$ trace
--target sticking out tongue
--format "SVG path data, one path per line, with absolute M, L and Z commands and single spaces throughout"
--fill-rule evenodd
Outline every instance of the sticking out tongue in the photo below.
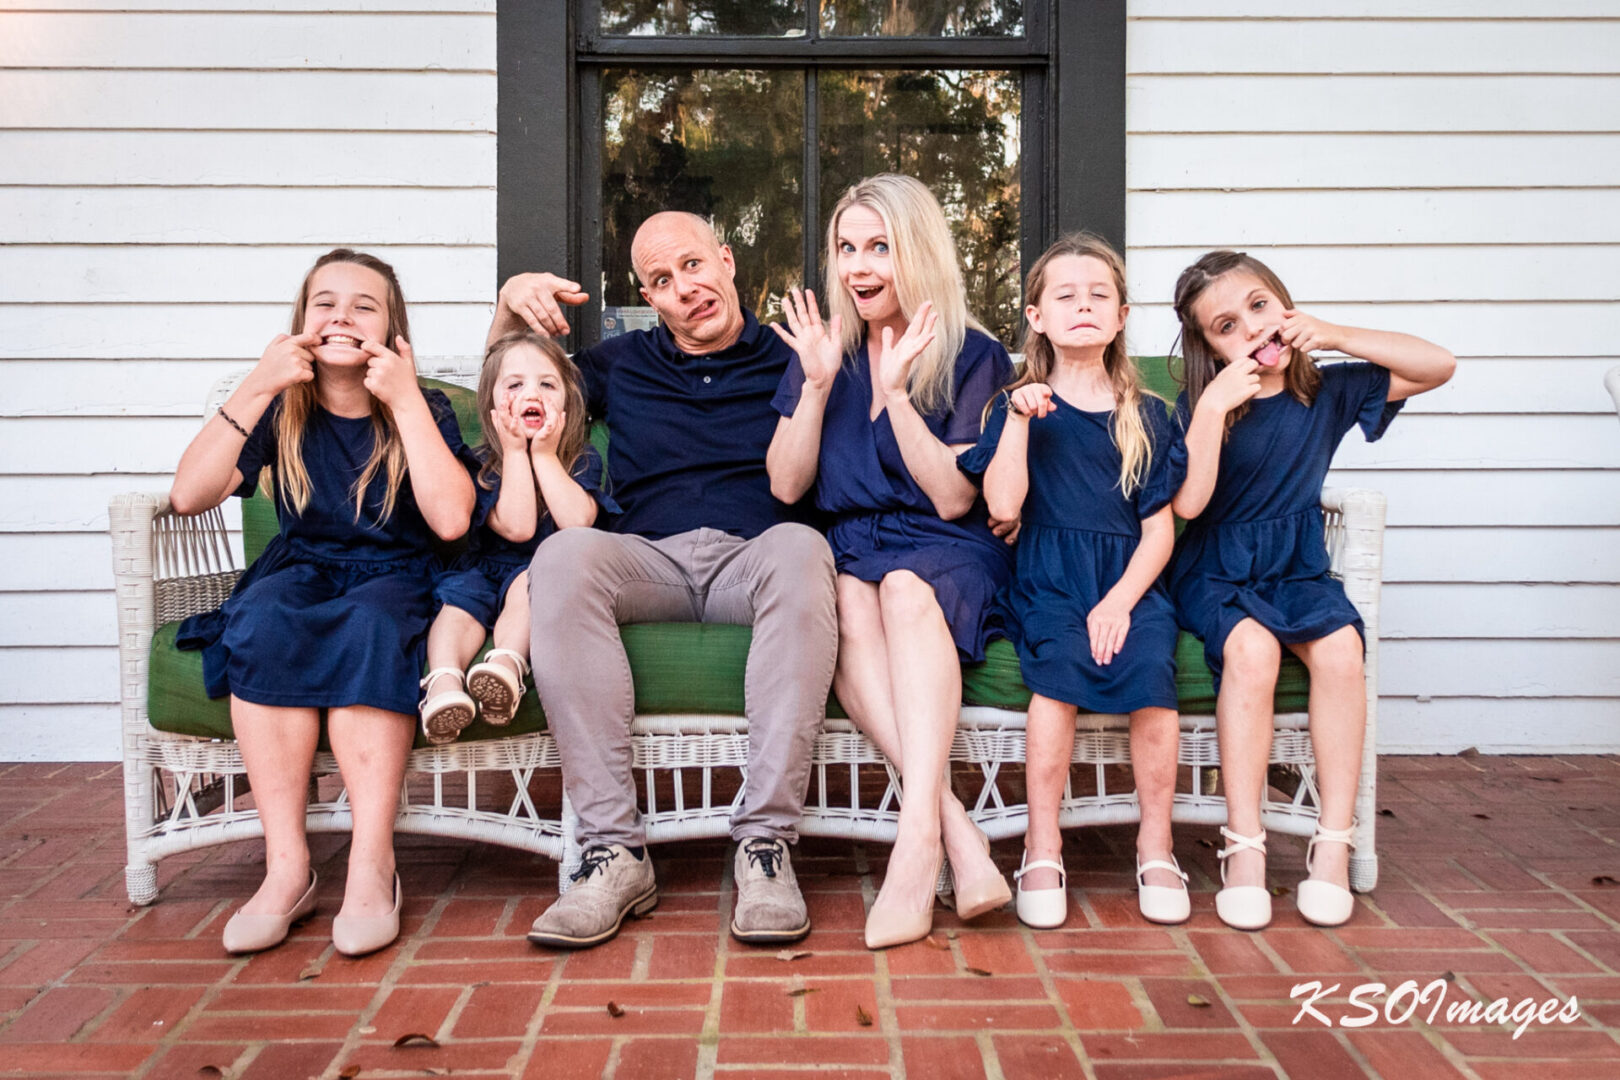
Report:
M 1273 335 L 1266 343 L 1252 354 L 1253 358 L 1263 367 L 1269 367 L 1276 366 L 1283 353 L 1284 345 L 1278 335 Z

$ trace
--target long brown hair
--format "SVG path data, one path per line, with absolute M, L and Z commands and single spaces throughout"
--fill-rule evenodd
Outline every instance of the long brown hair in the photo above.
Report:
M 282 392 L 282 406 L 276 428 L 279 479 L 283 503 L 300 516 L 309 504 L 312 486 L 302 455 L 302 441 L 310 415 L 318 401 L 316 386 L 320 370 L 316 365 L 316 380 L 292 385 Z M 393 514 L 407 465 L 403 442 L 389 408 L 373 396 L 369 404 L 374 437 L 372 452 L 351 490 L 357 524 L 363 511 L 366 490 L 379 471 L 385 471 L 387 482 L 380 520 L 386 521 Z M 311 282 L 317 271 L 330 264 L 340 262 L 352 263 L 374 271 L 383 277 L 388 287 L 386 302 L 388 328 L 384 345 L 393 349 L 396 336 L 410 339 L 405 301 L 393 267 L 374 256 L 345 248 L 337 248 L 318 258 L 306 275 L 295 298 L 290 331 L 295 336 L 303 332 Z
M 1109 427 L 1111 438 L 1121 457 L 1120 490 L 1127 498 L 1144 482 L 1152 463 L 1152 443 L 1141 416 L 1142 399 L 1160 400 L 1142 385 L 1139 373 L 1128 352 L 1123 330 L 1108 343 L 1102 360 L 1113 389 L 1115 405 Z M 1025 306 L 1038 306 L 1045 290 L 1048 266 L 1056 259 L 1068 256 L 1095 258 L 1108 267 L 1122 307 L 1128 303 L 1123 257 L 1104 239 L 1094 234 L 1082 232 L 1066 235 L 1045 251 L 1031 268 L 1024 285 Z M 1035 330 L 1027 316 L 1021 345 L 1024 361 L 1021 373 L 1007 389 L 1008 393 L 1030 383 L 1049 383 L 1056 361 L 1055 349 L 1046 335 Z
M 1187 392 L 1189 415 L 1206 388 L 1226 363 L 1209 343 L 1193 311 L 1196 301 L 1219 278 L 1236 270 L 1252 274 L 1288 309 L 1293 309 L 1293 301 L 1286 287 L 1272 270 L 1259 260 L 1244 252 L 1223 249 L 1207 253 L 1181 273 L 1174 294 L 1174 309 L 1179 319 L 1183 356 L 1182 373 L 1178 378 Z M 1305 406 L 1310 406 L 1321 383 L 1321 376 L 1313 358 L 1307 353 L 1288 345 L 1289 361 L 1283 373 L 1285 391 Z M 1246 401 L 1226 414 L 1225 431 L 1249 411 L 1251 403 Z
M 483 428 L 483 438 L 479 448 L 484 461 L 476 480 L 486 490 L 494 490 L 496 480 L 503 474 L 504 454 L 498 433 L 490 430 L 490 417 L 495 407 L 495 397 L 502 365 L 506 356 L 515 348 L 526 345 L 535 348 L 554 363 L 562 382 L 565 395 L 565 419 L 557 450 L 558 460 L 570 475 L 584 450 L 588 429 L 581 376 L 576 365 L 553 339 L 525 329 L 507 333 L 489 345 L 481 368 L 476 397 L 477 409 Z M 542 494 L 537 492 L 540 514 L 547 513 Z

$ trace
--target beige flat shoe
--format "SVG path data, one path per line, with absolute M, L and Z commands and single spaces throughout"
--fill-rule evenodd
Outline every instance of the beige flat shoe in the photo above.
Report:
M 391 912 L 384 915 L 363 917 L 338 915 L 334 920 L 332 934 L 333 944 L 337 951 L 347 956 L 358 957 L 380 950 L 397 939 L 399 932 L 399 917 L 402 901 L 400 881 L 397 872 L 394 877 L 394 904 Z
M 222 935 L 222 942 L 226 951 L 233 954 L 253 953 L 269 949 L 283 942 L 288 935 L 291 926 L 309 917 L 316 909 L 317 875 L 311 870 L 309 888 L 285 915 L 269 915 L 247 914 L 239 911 L 228 920 Z

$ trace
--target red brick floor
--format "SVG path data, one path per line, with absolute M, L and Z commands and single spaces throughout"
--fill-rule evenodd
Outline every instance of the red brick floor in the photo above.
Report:
M 1186 927 L 1153 928 L 1138 920 L 1130 892 L 1130 830 L 1088 829 L 1070 837 L 1072 916 L 1063 930 L 1033 933 L 999 912 L 968 928 L 941 909 L 930 941 L 874 955 L 861 948 L 861 924 L 885 851 L 847 842 L 805 840 L 796 861 L 816 923 L 810 939 L 787 955 L 736 945 L 725 932 L 732 892 L 724 845 L 694 842 L 655 849 L 664 895 L 656 913 L 604 947 L 570 956 L 531 948 L 522 934 L 555 892 L 552 863 L 492 847 L 408 838 L 399 843 L 407 911 L 399 944 L 359 962 L 334 955 L 328 939 L 346 850 L 340 837 L 314 841 L 326 891 L 320 914 L 281 948 L 246 960 L 226 957 L 217 942 L 224 919 L 257 882 L 261 846 L 247 842 L 164 861 L 158 903 L 134 909 L 124 896 L 120 770 L 113 766 L 0 765 L 0 1075 L 243 1078 L 474 1076 L 661 1078 L 667 1076 L 926 1078 L 1353 1077 L 1620 1078 L 1620 758 L 1384 758 L 1380 791 L 1381 884 L 1340 930 L 1309 929 L 1282 895 L 1273 927 L 1255 935 L 1224 929 L 1213 916 L 1214 830 L 1182 827 L 1177 856 L 1192 875 L 1196 915 Z M 1379 1011 L 1387 999 L 1363 992 L 1367 1011 L 1347 1003 L 1357 985 L 1440 980 L 1446 1002 L 1579 998 L 1575 1021 L 1531 1026 L 1515 1041 L 1511 1024 L 1472 1024 L 1406 1001 L 1368 1026 L 1340 1026 Z M 1272 881 L 1292 885 L 1302 873 L 1303 843 L 1273 840 Z M 1291 988 L 1313 980 L 1339 989 L 1316 1004 L 1335 1026 L 1300 1016 Z M 1017 841 L 996 845 L 1004 867 L 1017 864 Z M 437 1042 L 395 1048 L 396 1039 L 416 1032 Z

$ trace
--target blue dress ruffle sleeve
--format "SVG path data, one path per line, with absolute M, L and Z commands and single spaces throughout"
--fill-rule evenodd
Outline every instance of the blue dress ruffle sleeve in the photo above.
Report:
M 1381 438 L 1405 402 L 1388 402 L 1389 371 L 1371 363 L 1349 362 L 1321 366 L 1322 383 L 1311 406 L 1305 406 L 1286 392 L 1251 400 L 1249 412 L 1234 423 L 1221 450 L 1216 483 L 1208 505 L 1180 536 L 1167 576 L 1179 623 L 1201 639 L 1218 689 L 1225 641 L 1239 621 L 1252 617 L 1285 644 L 1314 641 L 1350 625 L 1365 639 L 1364 623 L 1338 580 L 1331 575 L 1320 504 L 1321 490 L 1336 448 L 1352 427 L 1360 427 L 1369 442 Z M 1190 419 L 1185 393 L 1176 402 L 1182 432 Z M 1178 452 L 1185 463 L 1184 438 Z

